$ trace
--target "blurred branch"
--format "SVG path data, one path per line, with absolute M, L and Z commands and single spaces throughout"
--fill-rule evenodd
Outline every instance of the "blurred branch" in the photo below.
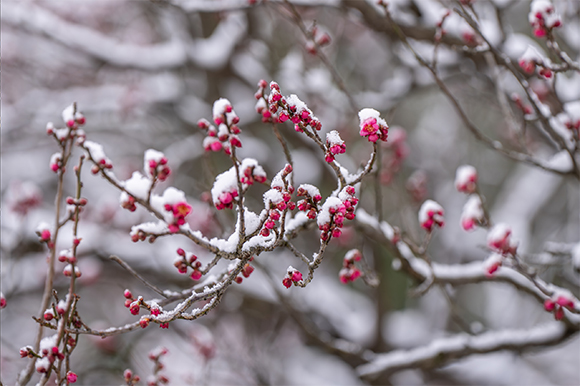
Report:
M 452 360 L 460 359 L 473 354 L 481 354 L 505 350 L 520 352 L 529 349 L 556 345 L 577 334 L 578 330 L 568 328 L 563 324 L 554 322 L 549 324 L 539 326 L 526 330 L 502 330 L 489 332 L 476 336 L 462 334 L 434 340 L 429 345 L 409 350 L 396 350 L 383 354 L 379 354 L 372 362 L 357 367 L 357 372 L 363 379 L 371 380 L 381 375 L 388 375 L 404 369 L 414 368 L 429 369 L 442 366 Z

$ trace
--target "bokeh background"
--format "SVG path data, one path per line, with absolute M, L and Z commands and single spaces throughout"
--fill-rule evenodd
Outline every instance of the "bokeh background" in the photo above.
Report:
M 428 249 L 432 260 L 442 263 L 463 263 L 487 258 L 484 230 L 467 233 L 458 224 L 465 198 L 453 188 L 456 167 L 466 163 L 475 166 L 494 221 L 510 223 L 528 262 L 538 268 L 544 278 L 578 293 L 580 277 L 570 258 L 580 234 L 580 193 L 578 180 L 516 163 L 481 145 L 466 129 L 431 77 L 380 18 L 370 1 L 293 1 L 303 20 L 297 23 L 288 5 L 279 1 L 248 1 L 4 0 L 1 5 L 2 163 L 2 291 L 9 304 L 1 313 L 1 380 L 11 385 L 28 359 L 19 359 L 18 348 L 31 343 L 37 327 L 31 316 L 37 314 L 46 273 L 46 253 L 34 232 L 40 221 L 53 221 L 56 179 L 48 164 L 57 146 L 45 132 L 47 121 L 62 126 L 61 111 L 74 101 L 85 115 L 87 138 L 102 144 L 120 180 L 141 169 L 144 150 L 151 148 L 165 152 L 173 172 L 166 184 L 184 190 L 195 209 L 188 223 L 211 237 L 227 235 L 233 228 L 233 213 L 217 212 L 203 198 L 211 188 L 215 176 L 230 167 L 224 154 L 204 153 L 198 119 L 211 117 L 212 102 L 221 97 L 229 98 L 240 118 L 243 146 L 238 155 L 257 159 L 271 178 L 287 162 L 272 130 L 255 111 L 254 95 L 259 79 L 278 81 L 284 95 L 296 93 L 322 121 L 323 133 L 337 129 L 347 144 L 347 153 L 338 160 L 352 172 L 367 160 L 372 146 L 358 136 L 357 108 L 370 107 L 379 110 L 397 135 L 406 136 L 403 158 L 394 162 L 394 147 L 383 145 L 379 172 L 360 185 L 361 207 L 403 229 L 407 236 L 419 242 L 424 236 L 415 216 L 422 200 L 434 198 L 446 209 L 446 226 L 436 233 Z M 83 385 L 121 384 L 123 370 L 129 367 L 144 378 L 153 371 L 146 354 L 159 344 L 169 348 L 165 369 L 173 385 L 298 384 L 327 385 L 363 384 L 350 363 L 319 346 L 308 331 L 342 337 L 379 352 L 428 344 L 433 339 L 462 331 L 455 314 L 476 329 L 527 328 L 552 318 L 537 302 L 506 284 L 490 283 L 456 287 L 452 303 L 436 287 L 421 298 L 409 298 L 410 278 L 392 269 L 389 250 L 349 227 L 332 247 L 310 286 L 286 291 L 280 283 L 289 263 L 300 269 L 301 262 L 285 250 L 260 256 L 261 266 L 243 284 L 229 290 L 219 307 L 197 322 L 173 322 L 168 330 L 148 329 L 106 339 L 81 336 L 72 366 Z M 96 328 L 122 325 L 135 319 L 123 306 L 123 289 L 149 297 L 154 295 L 107 258 L 111 253 L 120 256 L 155 285 L 175 290 L 190 287 L 191 280 L 178 274 L 172 264 L 177 246 L 197 251 L 202 260 L 212 257 L 173 236 L 151 244 L 130 242 L 129 227 L 151 218 L 144 210 L 130 213 L 119 208 L 119 193 L 85 168 L 83 195 L 90 201 L 81 219 L 79 310 L 85 322 Z M 392 375 L 391 384 L 556 384 L 579 384 L 580 342 L 577 335 L 561 345 L 527 353 L 501 352 L 471 357 L 439 369 L 411 369 Z M 509 75 L 495 81 L 483 57 L 458 50 L 466 27 L 450 19 L 448 33 L 439 50 L 438 66 L 442 77 L 480 130 L 516 149 L 522 141 L 504 119 L 496 96 L 498 82 L 506 94 L 522 92 Z M 541 40 L 533 38 L 527 19 L 530 1 L 482 0 L 474 4 L 496 42 L 515 61 L 529 41 L 541 47 Z M 306 137 L 283 125 L 279 128 L 291 147 L 297 182 L 318 185 L 325 197 L 335 188 L 332 171 Z M 443 4 L 428 0 L 394 0 L 393 16 L 414 33 L 413 45 L 426 56 L 432 55 L 434 28 Z M 382 281 L 377 289 L 360 282 L 343 286 L 337 278 L 345 251 L 357 247 Z M 561 45 L 577 61 L 580 53 L 580 3 L 574 0 L 555 1 L 564 22 L 556 34 Z M 533 85 L 565 103 L 580 100 L 580 74 L 572 71 L 560 75 L 556 85 L 535 78 Z M 338 84 L 320 56 L 307 52 L 308 42 L 298 24 L 330 34 L 331 44 L 320 49 L 344 84 Z M 553 155 L 553 147 L 532 127 L 523 138 L 526 147 L 544 159 Z M 305 251 L 315 251 L 318 234 L 312 230 L 299 237 L 296 244 Z M 264 188 L 255 186 L 248 206 L 259 209 Z M 58 267 L 56 289 L 64 292 L 67 284 Z M 65 191 L 72 195 L 75 183 L 70 175 Z M 61 240 L 63 250 L 71 241 L 66 229 Z M 281 302 L 278 294 L 282 289 L 292 304 Z M 18 206 L 26 197 L 29 210 L 21 211 Z M 357 106 L 353 106 L 341 87 L 345 87 Z

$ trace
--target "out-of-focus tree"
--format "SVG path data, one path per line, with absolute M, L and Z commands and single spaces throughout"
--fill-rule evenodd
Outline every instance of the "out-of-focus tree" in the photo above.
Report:
M 579 384 L 580 286 L 580 3 L 574 0 L 310 0 L 6 1 L 2 3 L 2 210 L 1 383 L 166 384 Z

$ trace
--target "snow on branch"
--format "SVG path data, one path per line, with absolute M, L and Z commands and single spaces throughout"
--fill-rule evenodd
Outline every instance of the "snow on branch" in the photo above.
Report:
M 451 360 L 462 358 L 474 354 L 481 354 L 503 350 L 519 351 L 535 347 L 559 344 L 577 331 L 568 329 L 563 323 L 553 323 L 541 325 L 527 330 L 504 330 L 489 332 L 476 336 L 463 334 L 437 339 L 425 346 L 407 350 L 395 350 L 388 353 L 378 355 L 369 363 L 359 366 L 356 370 L 359 376 L 369 379 L 374 379 L 381 375 L 388 375 L 404 369 L 415 368 L 427 369 L 441 366 Z

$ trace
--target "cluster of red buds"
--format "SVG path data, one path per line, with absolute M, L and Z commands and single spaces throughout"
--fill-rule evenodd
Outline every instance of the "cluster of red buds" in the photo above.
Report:
M 344 142 L 341 138 L 337 130 L 333 130 L 327 134 L 326 139 L 326 148 L 325 161 L 329 163 L 333 162 L 336 155 L 340 154 L 344 154 L 346 151 L 346 146 Z
M 320 239 L 326 242 L 331 237 L 338 238 L 341 234 L 341 228 L 343 227 L 345 219 L 351 220 L 355 218 L 354 210 L 359 200 L 355 196 L 355 188 L 351 186 L 347 186 L 339 193 L 338 197 L 328 197 L 318 214 L 317 219 L 317 224 L 321 232 Z
M 42 192 L 37 185 L 30 181 L 23 182 L 17 181 L 13 181 L 9 186 L 6 196 L 5 195 L 8 206 L 12 212 L 16 213 L 22 216 L 26 216 L 30 210 L 39 207 L 42 203 Z
M 240 128 L 236 125 L 239 123 L 239 119 L 228 99 L 220 98 L 214 102 L 213 109 L 213 121 L 217 127 L 212 124 L 207 120 L 202 118 L 198 122 L 198 127 L 203 130 L 207 130 L 207 136 L 203 142 L 203 146 L 206 151 L 211 151 L 218 152 L 223 149 L 226 154 L 230 155 L 232 147 L 241 147 L 242 144 L 238 136 L 241 132 Z
M 167 164 L 168 161 L 164 154 L 158 151 L 150 149 L 145 152 L 144 159 L 144 168 L 146 175 L 147 175 L 154 179 L 158 179 L 160 181 L 165 181 L 171 173 L 171 171 Z
M 361 276 L 361 271 L 355 266 L 355 262 L 361 261 L 362 256 L 361 252 L 357 249 L 352 249 L 346 253 L 343 262 L 343 267 L 339 273 L 339 278 L 342 283 L 346 284 L 354 281 Z
M 103 147 L 99 144 L 92 141 L 84 141 L 83 146 L 90 154 L 90 155 L 96 164 L 92 167 L 91 172 L 96 175 L 101 169 L 112 169 L 113 167 L 112 162 L 105 154 Z
M 325 46 L 329 45 L 331 41 L 331 37 L 327 32 L 319 30 L 318 26 L 315 24 L 309 29 L 308 34 L 310 38 L 307 42 L 305 47 L 308 53 L 315 55 L 317 54 L 317 49 Z
M 434 226 L 443 227 L 444 225 L 444 211 L 440 204 L 432 200 L 426 200 L 422 205 L 419 211 L 418 215 L 418 219 L 421 226 L 428 232 L 432 232 Z
M 375 143 L 380 140 L 387 142 L 388 132 L 389 128 L 385 120 L 381 118 L 379 112 L 371 108 L 364 108 L 358 112 L 360 123 L 360 129 L 359 134 L 363 137 L 367 137 L 368 141 Z
M 297 190 L 297 197 L 306 197 L 297 203 L 298 210 L 306 212 L 309 219 L 315 219 L 318 213 L 318 206 L 322 198 L 322 197 L 319 191 L 315 186 L 308 184 L 301 184 Z
M 388 142 L 384 144 L 384 147 L 389 150 L 388 154 L 382 158 L 383 162 L 382 163 L 383 166 L 381 170 L 380 180 L 382 184 L 387 185 L 391 183 L 396 173 L 399 172 L 403 162 L 407 157 L 410 151 L 406 141 L 407 136 L 405 130 L 400 127 L 392 127 L 389 131 L 390 134 Z
M 546 37 L 552 30 L 554 28 L 560 27 L 562 24 L 559 15 L 555 11 L 551 1 L 547 0 L 534 0 L 531 5 L 530 12 L 528 16 L 529 22 L 533 29 L 534 35 L 537 37 Z
M 192 211 L 192 207 L 184 201 L 181 201 L 174 204 L 170 204 L 168 203 L 164 205 L 164 209 L 168 212 L 173 213 L 173 223 L 168 224 L 168 228 L 171 233 L 177 233 L 180 226 L 186 224 L 185 216 L 189 215 Z
M 190 277 L 194 280 L 198 280 L 201 278 L 202 274 L 200 270 L 201 266 L 201 262 L 197 260 L 197 256 L 192 253 L 188 252 L 181 248 L 177 248 L 177 253 L 178 257 L 174 260 L 174 265 L 177 269 L 179 273 L 183 274 L 187 274 L 188 268 L 189 267 L 193 269 Z
M 137 384 L 140 380 L 140 378 L 138 375 L 134 374 L 133 373 L 131 369 L 126 369 L 124 372 L 124 379 L 126 383 L 127 386 L 133 386 Z
M 243 282 L 243 278 L 247 278 L 251 275 L 255 268 L 248 263 L 246 263 L 242 269 L 241 273 L 243 277 L 239 276 L 235 277 L 235 281 L 237 284 L 241 284 Z M 249 261 L 253 261 L 254 257 L 251 257 Z
M 48 372 L 52 365 L 57 359 L 61 361 L 65 358 L 63 353 L 59 350 L 57 342 L 57 335 L 51 335 L 53 336 L 46 337 L 41 340 L 39 348 L 39 355 L 41 358 L 36 361 L 36 371 L 40 373 L 44 373 Z M 33 353 L 31 349 L 26 350 L 26 356 L 29 356 L 31 352 Z M 22 348 L 20 351 L 21 357 L 23 357 L 24 351 Z
M 149 353 L 148 358 L 154 362 L 153 375 L 148 378 L 147 383 L 148 386 L 158 386 L 169 383 L 169 379 L 164 375 L 159 373 L 166 367 L 161 361 L 161 357 L 168 354 L 168 350 L 163 347 L 158 347 Z
M 509 255 L 515 256 L 517 251 L 518 244 L 519 243 L 512 238 L 512 230 L 507 224 L 503 223 L 499 223 L 494 226 L 489 230 L 487 238 L 487 242 L 490 249 L 504 256 Z
M 574 301 L 570 298 L 572 297 L 562 294 L 554 294 L 551 299 L 545 299 L 544 306 L 545 310 L 549 312 L 553 312 L 556 320 L 562 320 L 564 316 L 564 308 L 567 308 L 568 310 L 572 310 L 576 309 Z
M 279 85 L 273 81 L 270 84 L 270 94 L 266 98 L 265 91 L 265 81 L 261 80 L 258 85 L 259 89 L 255 96 L 258 100 L 256 107 L 256 111 L 261 114 L 264 122 L 282 123 L 290 120 L 295 126 L 296 132 L 304 132 L 305 129 L 310 128 L 312 132 L 321 130 L 322 126 L 321 122 L 316 118 L 306 104 L 293 94 L 285 98 L 281 93 Z
M 531 75 L 536 71 L 536 67 L 540 67 L 539 68 L 538 74 L 546 78 L 551 78 L 553 74 L 551 69 L 547 67 L 546 62 L 540 53 L 532 46 L 529 46 L 519 59 L 518 63 L 524 72 Z
M 267 218 L 260 232 L 263 237 L 268 237 L 270 233 L 276 226 L 275 222 L 280 220 L 281 217 L 286 210 L 294 210 L 296 207 L 296 203 L 291 200 L 291 196 L 294 192 L 294 188 L 289 181 L 293 168 L 290 164 L 286 164 L 284 168 L 275 176 L 271 184 L 271 189 L 265 192 L 263 196 L 265 208 L 269 210 Z
M 291 266 L 289 266 L 287 270 L 287 273 L 285 278 L 284 278 L 282 282 L 283 284 L 286 288 L 291 288 L 292 284 L 297 285 L 302 279 L 302 273 L 300 272 L 296 269 Z
M 241 173 L 240 180 L 243 184 L 247 185 L 251 185 L 255 182 L 261 183 L 265 183 L 267 179 L 267 176 L 264 170 L 258 163 L 255 159 L 245 158 L 242 162 L 240 166 L 240 171 Z
M 136 300 L 133 296 L 130 290 L 125 288 L 124 293 L 125 300 L 124 304 L 126 308 L 128 308 L 132 315 L 138 315 L 140 310 L 141 304 L 143 303 L 143 299 L 140 295 Z

